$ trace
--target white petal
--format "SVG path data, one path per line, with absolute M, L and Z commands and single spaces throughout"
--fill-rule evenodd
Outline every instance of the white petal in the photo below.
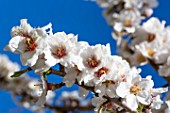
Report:
M 153 93 L 152 91 L 153 95 L 156 95 L 167 92 L 168 91 L 168 87 L 164 88 L 158 88 L 152 89 Z
M 72 68 L 67 70 L 66 68 L 66 74 L 63 79 L 63 83 L 65 83 L 67 87 L 71 87 L 75 82 L 78 72 L 77 73 L 76 69 Z
M 116 90 L 116 94 L 121 97 L 124 98 L 125 98 L 125 95 L 126 97 L 129 93 L 130 95 L 130 84 L 126 82 L 121 82 L 118 86 Z
M 123 27 L 122 23 L 115 23 L 114 28 L 117 32 L 121 32 L 123 28 Z
M 48 51 L 45 52 L 45 56 L 46 62 L 45 60 L 46 65 L 50 66 L 51 67 L 57 64 L 58 62 L 59 64 L 59 60 L 57 59 L 52 55 L 51 51 L 46 50 Z
M 23 43 L 22 45 L 23 37 L 19 36 L 15 36 L 17 37 L 10 38 L 12 39 L 10 40 L 8 45 L 6 46 L 5 46 L 4 50 L 8 50 L 15 53 L 21 53 L 24 51 L 22 50 L 26 48 L 25 47 Z
M 126 98 L 122 103 L 126 105 L 128 107 L 133 111 L 136 111 L 138 107 L 138 102 L 137 104 L 136 96 L 132 94 L 128 95 L 127 94 Z
M 137 100 L 141 103 L 145 105 L 149 105 L 151 102 L 152 97 L 149 95 L 147 91 L 141 91 L 140 93 L 136 95 Z
M 35 51 L 31 51 L 33 52 L 27 52 L 23 53 L 20 55 L 20 59 L 22 63 L 22 65 L 27 65 L 31 66 L 35 65 L 36 61 L 37 63 L 38 57 L 38 56 Z
M 51 68 L 49 66 L 45 64 L 45 60 L 43 56 L 42 59 L 40 55 L 35 65 L 31 67 L 35 72 L 35 73 L 40 74 L 49 70 Z

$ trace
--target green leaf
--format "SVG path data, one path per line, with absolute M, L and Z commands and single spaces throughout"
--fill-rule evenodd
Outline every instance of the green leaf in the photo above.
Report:
M 19 72 L 15 72 L 12 76 L 11 74 L 12 79 L 14 77 L 18 77 L 25 73 L 26 72 L 21 71 L 17 71 Z
M 12 76 L 11 74 L 12 79 L 14 77 L 18 77 L 27 72 L 31 70 L 31 68 L 29 68 L 19 71 L 15 72 Z

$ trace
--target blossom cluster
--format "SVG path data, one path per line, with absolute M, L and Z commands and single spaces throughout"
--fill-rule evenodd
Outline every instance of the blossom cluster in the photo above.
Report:
M 72 34 L 68 34 L 61 32 L 53 33 L 52 30 L 51 23 L 43 27 L 34 28 L 29 25 L 26 19 L 22 19 L 20 26 L 13 27 L 11 31 L 11 35 L 12 37 L 5 49 L 15 53 L 20 54 L 20 57 L 22 64 L 28 66 L 33 69 L 37 73 L 41 75 L 42 85 L 42 89 L 43 91 L 40 98 L 37 102 L 42 104 L 45 103 L 45 96 L 47 95 L 48 87 L 47 80 L 44 78 L 43 73 L 49 70 L 53 66 L 59 64 L 64 67 L 65 76 L 63 78 L 63 83 L 65 83 L 67 87 L 71 87 L 76 81 L 80 85 L 84 85 L 90 87 L 94 87 L 94 93 L 98 94 L 99 98 L 104 98 L 105 96 L 111 98 L 121 99 L 122 104 L 126 106 L 133 111 L 137 111 L 141 105 L 147 107 L 152 108 L 159 109 L 162 102 L 160 99 L 160 94 L 167 91 L 167 88 L 153 88 L 154 83 L 150 76 L 145 77 L 147 78 L 142 78 L 140 74 L 139 74 L 141 70 L 134 67 L 132 69 L 127 62 L 120 57 L 111 55 L 110 48 L 110 44 L 104 45 L 99 44 L 91 46 L 86 42 L 82 41 L 78 41 L 77 35 Z M 85 97 L 89 91 L 83 87 L 79 87 L 80 96 Z M 103 103 L 99 102 L 101 107 Z M 96 104 L 97 109 L 99 104 Z
M 104 15 L 110 26 L 112 26 L 114 30 L 112 34 L 114 39 L 118 40 L 120 41 L 122 36 L 123 36 L 126 34 L 133 33 L 137 30 L 136 29 L 140 24 L 142 20 L 148 17 L 153 13 L 153 9 L 151 8 L 155 8 L 158 4 L 157 0 L 96 0 L 97 3 L 103 8 L 105 8 Z
M 145 64 L 149 61 L 148 60 L 152 62 L 154 65 L 158 67 L 158 71 L 161 76 L 168 77 L 170 72 L 170 67 L 169 69 L 170 64 L 169 62 L 170 56 L 169 58 L 170 52 L 169 40 L 170 32 L 170 27 L 165 27 L 165 21 L 159 22 L 161 21 L 157 18 L 153 17 L 146 22 L 138 28 L 137 29 L 135 33 L 129 36 L 129 40 L 132 42 L 130 43 L 129 44 L 127 40 L 122 41 L 122 43 L 120 46 L 119 53 L 125 58 L 134 66 L 136 66 L 141 64 Z M 131 56 L 131 58 L 128 57 Z
M 113 38 L 117 40 L 117 44 L 120 46 L 119 50 L 119 54 L 124 58 L 133 66 L 142 65 L 148 63 L 148 59 L 155 64 L 153 65 L 157 65 L 157 70 L 161 76 L 168 77 L 170 72 L 169 53 L 170 53 L 169 40 L 170 31 L 169 26 L 165 28 L 165 21 L 160 22 L 159 18 L 154 17 L 150 18 L 147 22 L 144 22 L 141 26 L 140 24 L 142 19 L 143 19 L 150 16 L 153 12 L 153 8 L 157 6 L 158 2 L 155 0 L 146 0 L 148 1 L 142 0 L 97 0 L 97 3 L 102 7 L 106 8 L 105 14 L 106 18 L 113 27 L 114 28 L 114 32 L 112 33 L 113 37 Z M 126 40 L 122 39 L 124 35 L 128 35 Z
M 13 78 L 9 77 L 15 73 L 15 72 L 20 70 L 20 66 L 18 64 L 11 61 L 10 61 L 6 55 L 0 54 L 0 86 L 1 90 L 3 90 L 7 91 L 11 93 L 15 96 L 24 96 L 22 99 L 18 100 L 17 101 L 25 107 L 30 109 L 31 110 L 35 111 L 40 110 L 40 108 L 39 106 L 31 105 L 33 100 L 35 103 L 37 99 L 38 98 L 41 96 L 42 92 L 42 88 L 34 85 L 39 84 L 38 80 L 33 78 L 29 78 L 28 76 L 23 75 L 19 77 L 15 78 Z M 51 103 L 51 98 L 52 100 L 55 94 L 54 92 L 48 92 L 46 100 L 47 103 Z M 32 99 L 27 97 L 24 97 L 27 95 L 34 97 Z M 17 97 L 15 98 L 17 99 Z M 35 98 L 36 100 L 34 100 Z

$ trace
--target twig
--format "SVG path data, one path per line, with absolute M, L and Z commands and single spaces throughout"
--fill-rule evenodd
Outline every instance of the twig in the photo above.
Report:
M 52 69 L 51 72 L 53 74 L 58 75 L 62 77 L 66 76 L 65 75 L 65 73 L 63 72 Z
M 46 104 L 45 103 L 45 107 L 49 108 L 47 109 L 52 109 L 56 111 L 59 111 L 65 113 L 71 111 L 76 110 L 76 109 L 80 111 L 90 111 L 94 110 L 94 106 L 91 105 L 87 106 L 78 106 L 80 105 L 76 106 L 72 107 L 74 106 L 53 106 Z

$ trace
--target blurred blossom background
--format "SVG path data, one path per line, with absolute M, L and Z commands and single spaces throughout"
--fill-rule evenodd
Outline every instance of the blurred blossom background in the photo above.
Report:
M 24 19 L 24 18 L 28 19 L 28 23 L 29 23 L 34 27 L 43 26 L 51 22 L 52 24 L 53 32 L 66 31 L 64 32 L 69 33 L 78 34 L 78 40 L 83 41 L 88 41 L 91 45 L 98 44 L 105 44 L 110 43 L 112 52 L 112 56 L 117 54 L 116 47 L 116 43 L 111 36 L 112 28 L 107 25 L 107 23 L 102 14 L 103 9 L 102 9 L 94 2 L 86 0 L 29 0 L 0 0 L 0 40 L 1 38 L 0 45 L 0 54 L 6 54 L 13 62 L 17 62 L 20 66 L 21 64 L 19 55 L 11 53 L 12 52 L 3 51 L 3 49 L 10 39 L 10 31 L 13 26 L 20 26 L 20 19 Z M 4 91 L 0 89 L 0 113 L 32 113 L 32 112 L 22 107 L 17 105 L 9 92 Z M 157 17 L 161 20 L 166 20 L 166 25 L 170 25 L 170 17 L 169 13 L 170 9 L 170 0 L 158 0 L 159 5 L 154 11 L 153 16 Z M 148 65 L 141 67 L 143 71 L 142 71 L 141 75 L 144 77 L 148 75 L 152 75 L 155 82 L 155 87 L 163 86 L 166 82 L 160 77 L 159 78 L 158 74 Z M 64 88 L 57 90 L 57 94 L 56 101 L 60 96 L 63 91 L 72 91 L 77 89 L 77 86 L 74 86 L 70 88 Z M 61 78 L 52 76 L 48 78 L 52 82 L 60 82 Z M 39 79 L 39 76 L 34 74 L 34 72 L 28 72 L 29 76 L 34 77 Z M 21 70 L 27 67 L 21 66 Z M 49 110 L 45 112 L 50 112 Z

